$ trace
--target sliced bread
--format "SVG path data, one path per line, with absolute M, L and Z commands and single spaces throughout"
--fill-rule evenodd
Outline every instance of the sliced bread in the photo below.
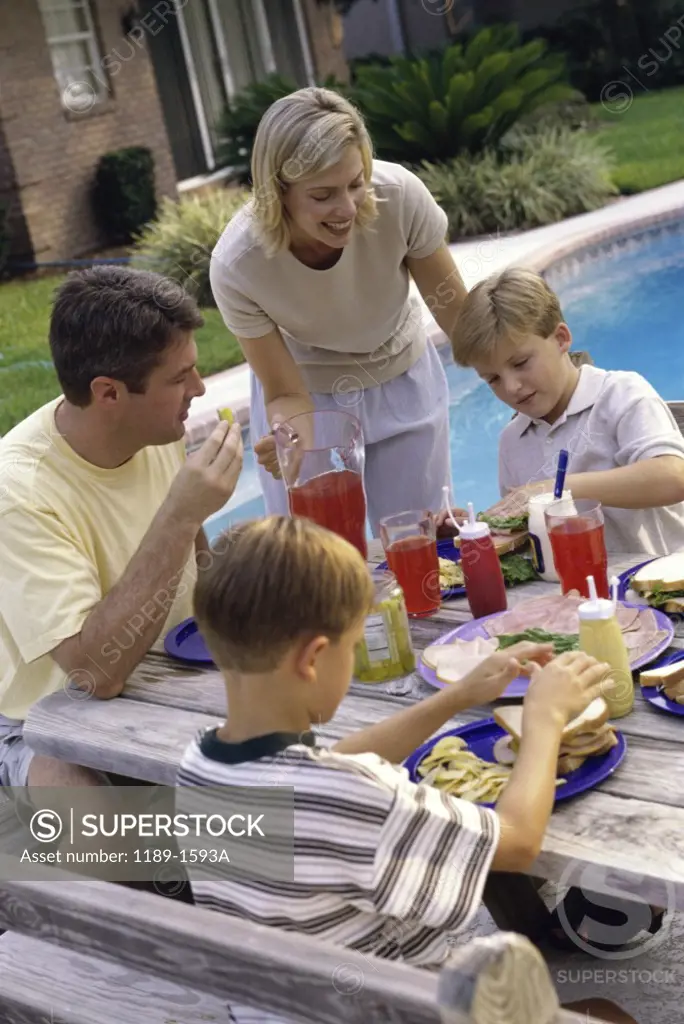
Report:
M 684 658 L 683 660 L 667 665 L 645 670 L 640 673 L 639 680 L 642 687 L 654 687 L 662 685 L 669 687 L 673 684 L 678 683 L 684 679 Z
M 642 593 L 656 589 L 663 591 L 684 591 L 684 551 L 655 559 L 644 566 L 631 577 L 630 586 L 634 589 Z

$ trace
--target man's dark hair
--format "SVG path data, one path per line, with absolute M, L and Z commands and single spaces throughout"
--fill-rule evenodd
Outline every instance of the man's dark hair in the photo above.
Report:
M 177 282 L 156 273 L 110 265 L 105 265 L 71 273 L 57 291 L 52 310 L 49 339 L 53 362 L 64 396 L 70 403 L 82 407 L 89 405 L 91 398 L 91 381 L 98 376 L 107 376 L 123 382 L 131 393 L 144 393 L 149 375 L 159 363 L 165 350 L 179 340 L 179 332 L 188 332 L 202 326 L 204 321 L 196 302 Z

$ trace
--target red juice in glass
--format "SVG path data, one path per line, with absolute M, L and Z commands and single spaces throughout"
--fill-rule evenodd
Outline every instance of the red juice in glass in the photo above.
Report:
M 607 560 L 603 524 L 590 526 L 579 517 L 569 517 L 562 523 L 551 526 L 549 534 L 556 570 L 560 578 L 562 590 L 564 594 L 574 589 L 579 591 L 581 595 L 588 598 L 587 576 L 594 575 L 598 596 L 606 599 L 610 598 L 607 570 Z
M 428 616 L 439 608 L 441 603 L 441 591 L 439 579 L 439 567 L 436 542 L 432 537 L 416 535 L 393 541 L 386 550 L 387 560 L 390 569 L 396 577 L 404 593 L 408 614 L 416 616 Z
M 308 518 L 343 537 L 356 547 L 367 560 L 366 521 L 366 503 L 362 479 L 358 473 L 348 470 L 329 472 L 313 477 L 302 485 L 289 489 L 289 506 L 292 515 Z

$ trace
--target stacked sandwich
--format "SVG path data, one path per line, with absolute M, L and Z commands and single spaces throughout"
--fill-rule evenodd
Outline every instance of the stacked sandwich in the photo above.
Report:
M 671 614 L 684 613 L 684 552 L 656 559 L 644 566 L 631 577 L 630 588 L 651 606 Z
M 684 704 L 684 659 L 680 661 L 641 672 L 639 680 L 642 687 L 660 687 L 665 697 L 679 704 Z
M 582 713 L 567 724 L 562 732 L 557 771 L 558 775 L 563 776 L 580 768 L 588 757 L 605 754 L 619 743 L 614 731 L 608 723 L 609 711 L 605 701 L 599 696 Z M 494 756 L 500 764 L 513 764 L 519 747 L 523 730 L 523 705 L 513 705 L 494 709 L 494 719 L 508 734 L 497 741 L 494 748 Z

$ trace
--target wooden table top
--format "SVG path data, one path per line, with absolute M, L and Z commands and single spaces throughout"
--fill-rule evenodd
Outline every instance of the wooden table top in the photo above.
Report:
M 556 881 L 577 884 L 581 871 L 585 869 L 585 888 L 597 891 L 612 883 L 624 892 L 632 892 L 662 907 L 684 906 L 684 719 L 658 711 L 643 700 L 638 685 L 634 712 L 615 723 L 627 739 L 628 753 L 616 772 L 595 789 L 559 805 L 552 815 L 542 851 L 531 873 Z M 25 724 L 25 739 L 35 751 L 67 761 L 163 785 L 174 785 L 177 766 L 186 746 L 197 732 L 226 719 L 224 683 L 218 670 L 189 667 L 162 654 L 150 653 L 132 674 L 120 698 L 103 702 L 72 692 L 59 691 L 34 705 Z M 332 721 L 315 730 L 322 743 L 328 744 L 434 692 L 416 673 L 387 684 L 365 684 L 354 681 Z M 471 617 L 465 597 L 445 602 L 435 616 L 410 623 L 416 653 Z M 508 589 L 509 607 L 535 596 L 558 593 L 558 584 L 533 582 Z M 491 716 L 490 705 L 464 711 L 440 729 Z M 610 573 L 619 572 L 643 560 L 643 555 L 616 555 L 611 558 Z M 684 648 L 684 623 L 677 623 L 673 648 Z M 383 558 L 378 542 L 372 542 L 369 561 L 376 564 Z

